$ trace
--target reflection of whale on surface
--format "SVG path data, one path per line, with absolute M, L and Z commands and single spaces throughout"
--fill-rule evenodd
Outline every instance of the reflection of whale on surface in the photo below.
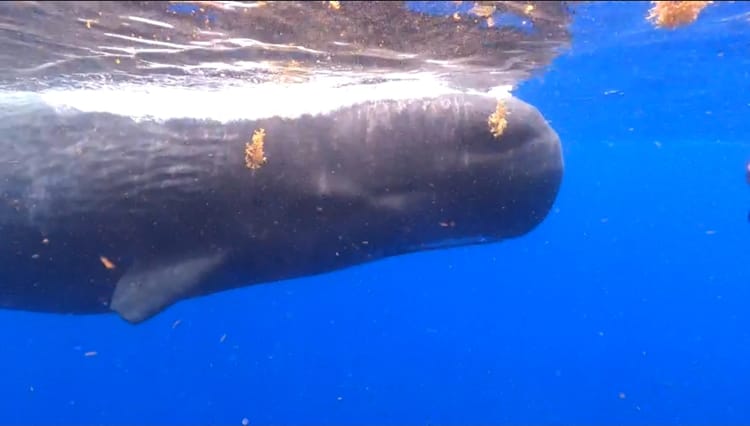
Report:
M 143 321 L 179 300 L 247 285 L 323 273 L 382 258 L 440 246 L 441 242 L 464 244 L 497 241 L 526 234 L 544 219 L 556 197 L 563 169 L 559 139 L 535 108 L 512 97 L 506 101 L 508 125 L 499 140 L 490 135 L 486 119 L 496 106 L 493 98 L 477 95 L 445 95 L 430 99 L 367 102 L 322 115 L 223 123 L 190 119 L 150 121 L 109 114 L 54 109 L 37 100 L 26 100 L 11 108 L 0 105 L 0 230 L 0 306 L 9 309 L 75 313 L 117 312 L 129 322 Z M 264 128 L 266 164 L 257 169 L 247 168 L 244 153 L 247 141 L 256 129 Z
M 436 74 L 456 88 L 483 90 L 502 85 L 514 85 L 551 63 L 570 42 L 571 10 L 566 2 L 531 1 L 453 2 L 409 2 L 397 1 L 341 2 L 339 8 L 331 8 L 331 2 L 290 1 L 258 2 L 219 1 L 174 2 L 169 1 L 37 2 L 0 2 L 0 86 L 30 91 L 81 83 L 98 84 L 142 79 L 163 84 L 165 80 L 180 80 L 180 86 L 194 85 L 196 81 L 236 79 L 244 83 L 303 81 L 321 73 L 344 74 L 362 83 L 392 74 L 418 72 Z

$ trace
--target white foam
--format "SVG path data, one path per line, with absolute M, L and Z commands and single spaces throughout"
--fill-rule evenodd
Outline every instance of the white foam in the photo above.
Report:
M 70 108 L 84 112 L 104 112 L 131 117 L 135 119 L 148 119 L 163 120 L 179 118 L 211 119 L 222 122 L 279 116 L 293 118 L 306 114 L 326 113 L 359 102 L 377 100 L 403 100 L 415 98 L 428 98 L 461 92 L 435 80 L 425 79 L 406 81 L 392 81 L 375 84 L 361 84 L 335 88 L 331 79 L 322 78 L 314 82 L 284 85 L 277 83 L 255 84 L 219 87 L 190 87 L 137 84 L 71 89 L 53 88 L 36 93 L 43 102 L 55 108 Z M 510 87 L 504 86 L 484 94 L 495 98 L 509 95 Z

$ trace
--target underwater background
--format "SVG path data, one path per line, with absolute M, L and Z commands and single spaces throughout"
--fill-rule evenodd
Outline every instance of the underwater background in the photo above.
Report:
M 487 246 L 454 248 L 403 256 L 323 275 L 246 288 L 183 302 L 135 327 L 114 316 L 69 316 L 0 310 L 0 424 L 15 425 L 446 425 L 451 424 L 750 425 L 750 287 L 750 223 L 750 188 L 745 181 L 745 164 L 750 158 L 750 3 L 730 2 L 712 5 L 691 25 L 673 30 L 658 29 L 645 19 L 650 3 L 593 2 L 576 5 L 571 27 L 571 44 L 551 65 L 519 85 L 512 93 L 539 108 L 559 134 L 564 148 L 565 176 L 554 210 L 538 228 L 521 238 Z

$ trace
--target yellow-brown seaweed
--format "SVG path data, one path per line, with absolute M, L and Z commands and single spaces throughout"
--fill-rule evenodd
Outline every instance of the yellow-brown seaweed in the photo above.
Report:
M 507 126 L 507 110 L 505 105 L 502 101 L 498 101 L 496 109 L 488 118 L 488 124 L 490 131 L 495 138 L 499 138 L 504 132 Z
M 267 158 L 265 156 L 264 150 L 265 134 L 266 136 L 265 130 L 261 128 L 255 131 L 252 136 L 251 141 L 246 143 L 245 150 L 245 163 L 247 168 L 255 170 L 261 167 L 267 162 Z
M 480 2 L 475 3 L 470 12 L 479 17 L 487 18 L 493 15 L 496 11 L 496 7 L 492 4 L 484 4 Z
M 710 1 L 652 1 L 653 6 L 649 11 L 647 19 L 653 23 L 656 27 L 672 29 L 689 24 L 695 21 L 702 10 L 707 6 L 714 2 Z

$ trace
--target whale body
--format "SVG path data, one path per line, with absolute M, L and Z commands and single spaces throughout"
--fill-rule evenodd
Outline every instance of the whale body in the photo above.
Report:
M 368 101 L 324 113 L 223 122 L 196 118 L 140 119 L 109 113 L 56 108 L 33 96 L 0 109 L 0 308 L 72 314 L 116 313 L 131 324 L 144 321 L 180 301 L 234 288 L 330 272 L 392 256 L 456 245 L 491 243 L 527 234 L 544 220 L 555 201 L 564 171 L 559 137 L 536 108 L 512 96 L 505 100 L 507 126 L 500 137 L 494 137 L 488 126 L 488 116 L 495 110 L 497 99 L 485 95 L 451 94 L 428 98 Z M 249 165 L 246 153 L 258 132 L 264 136 L 260 161 Z

